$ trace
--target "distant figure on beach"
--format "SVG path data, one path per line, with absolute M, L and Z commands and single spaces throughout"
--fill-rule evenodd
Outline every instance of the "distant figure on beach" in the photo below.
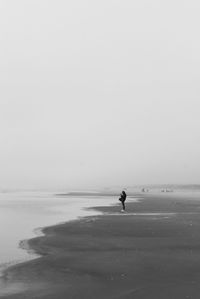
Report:
M 120 200 L 122 204 L 122 212 L 126 211 L 125 210 L 125 201 L 127 196 L 125 192 L 126 191 L 122 191 L 122 193 L 120 195 L 119 201 Z

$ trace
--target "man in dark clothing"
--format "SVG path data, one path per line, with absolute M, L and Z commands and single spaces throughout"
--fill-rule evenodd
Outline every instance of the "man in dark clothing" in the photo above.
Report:
M 125 192 L 126 191 L 122 191 L 122 193 L 120 195 L 119 201 L 120 200 L 122 204 L 122 212 L 126 211 L 125 210 L 125 201 L 127 196 Z

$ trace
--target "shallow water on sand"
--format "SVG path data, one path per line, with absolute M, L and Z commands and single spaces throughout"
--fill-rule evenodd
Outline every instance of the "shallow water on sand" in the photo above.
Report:
M 0 270 L 11 264 L 33 258 L 36 256 L 27 252 L 27 250 L 22 250 L 19 246 L 20 240 L 29 239 L 35 236 L 38 232 L 37 228 L 53 225 L 59 223 L 76 219 L 79 217 L 101 214 L 98 211 L 86 210 L 82 209 L 93 206 L 102 206 L 111 205 L 116 203 L 116 197 L 100 196 L 57 196 L 49 193 L 39 192 L 17 192 L 15 193 L 0 193 L 0 239 L 1 243 L 0 250 Z

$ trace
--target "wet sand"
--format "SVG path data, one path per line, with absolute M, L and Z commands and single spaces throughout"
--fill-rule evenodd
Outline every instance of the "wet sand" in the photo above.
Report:
M 43 229 L 45 236 L 36 237 L 28 241 L 28 246 L 42 257 L 37 259 L 11 267 L 6 272 L 0 288 L 5 291 L 1 298 L 17 299 L 32 298 L 58 299 L 71 298 L 76 299 L 101 298 L 120 298 L 127 299 L 131 298 L 144 299 L 181 299 L 186 298 L 199 299 L 200 293 L 200 198 L 189 195 L 182 197 L 174 194 L 152 195 L 147 194 L 136 203 L 127 203 L 127 213 L 119 213 L 121 206 L 99 208 L 105 215 L 90 217 Z M 13 294 L 7 294 L 10 289 Z

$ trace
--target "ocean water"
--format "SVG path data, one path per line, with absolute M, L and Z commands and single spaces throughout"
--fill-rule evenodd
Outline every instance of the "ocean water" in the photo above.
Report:
M 101 214 L 97 211 L 84 209 L 88 207 L 112 205 L 116 203 L 117 201 L 116 197 L 112 196 L 94 196 L 96 195 L 88 196 L 60 196 L 45 192 L 9 192 L 7 193 L 0 193 L 0 238 L 1 242 L 0 249 L 0 270 L 1 270 L 10 265 L 30 259 L 35 258 L 36 256 L 27 252 L 27 250 L 23 250 L 19 245 L 20 241 L 23 240 L 29 239 L 36 236 L 39 228 L 77 219 L 79 217 Z

